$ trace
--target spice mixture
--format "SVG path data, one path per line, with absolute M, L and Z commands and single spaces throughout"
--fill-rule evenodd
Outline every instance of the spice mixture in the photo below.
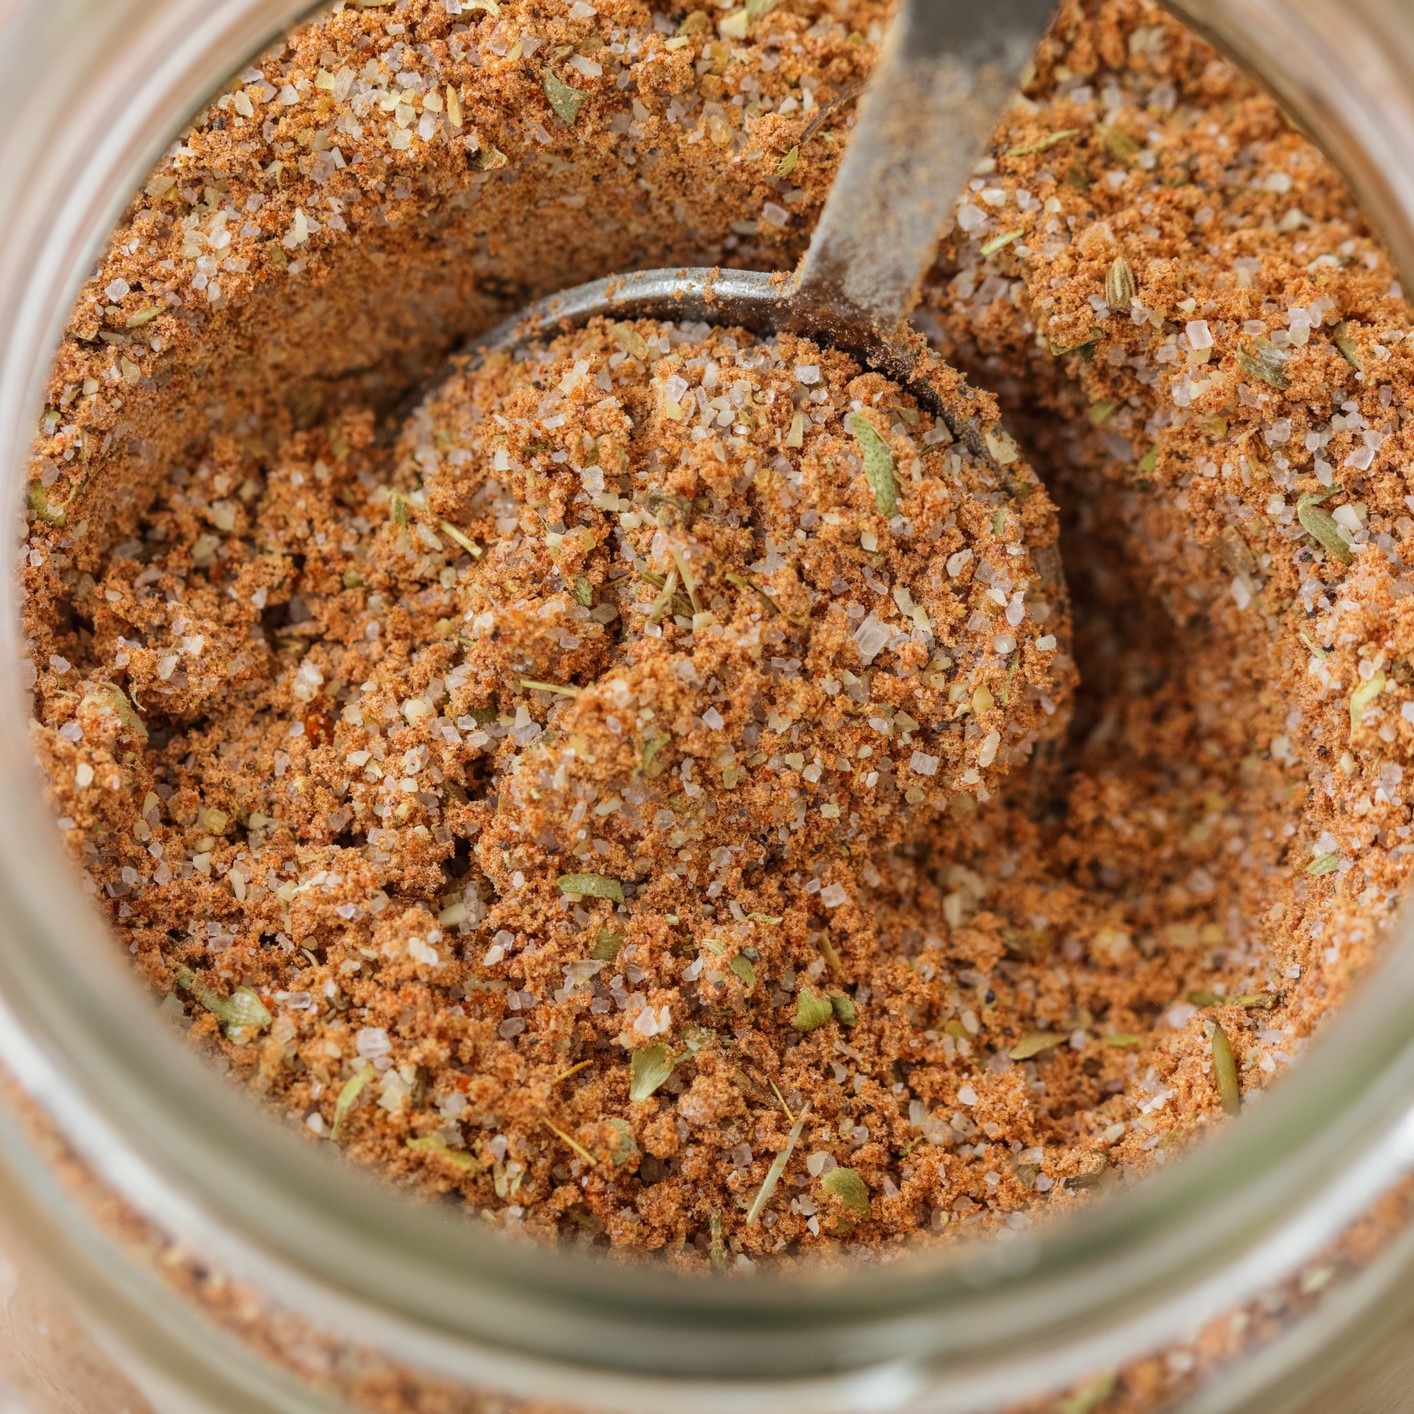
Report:
M 1403 762 L 1414 734 L 1409 314 L 1391 270 L 1330 167 L 1249 84 L 1144 0 L 1068 2 L 963 202 L 919 318 L 946 358 L 940 418 L 834 351 L 698 326 L 598 324 L 513 360 L 443 363 L 460 338 L 533 293 L 619 268 L 681 262 L 787 266 L 801 250 L 834 170 L 888 9 L 858 0 L 683 11 L 620 1 L 402 0 L 325 12 L 243 75 L 194 122 L 137 199 L 71 320 L 38 442 L 26 567 L 39 751 L 65 836 L 137 966 L 191 1038 L 304 1133 L 414 1189 L 455 1194 L 495 1221 L 718 1267 L 843 1245 L 864 1256 L 943 1228 L 1014 1227 L 1148 1170 L 1283 1068 L 1358 972 L 1409 875 Z

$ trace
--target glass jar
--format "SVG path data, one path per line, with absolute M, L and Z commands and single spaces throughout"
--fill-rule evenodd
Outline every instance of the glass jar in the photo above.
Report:
M 1414 1307 L 1414 1230 L 1391 1225 L 1347 1278 L 1310 1278 L 1309 1262 L 1407 1173 L 1414 1158 L 1414 940 L 1405 928 L 1387 945 L 1377 978 L 1243 1121 L 1147 1181 L 1065 1222 L 834 1279 L 705 1283 L 505 1242 L 381 1192 L 263 1121 L 161 1027 L 81 897 L 36 784 L 21 699 L 8 692 L 0 709 L 0 1012 L 0 1206 L 7 1250 L 57 1309 L 80 1317 L 91 1339 L 24 1313 L 12 1292 L 3 1345 L 35 1409 L 292 1410 L 361 1406 L 488 1410 L 520 1397 L 617 1410 L 995 1410 L 1064 1389 L 1146 1352 L 1165 1348 L 1306 1270 L 1307 1309 L 1193 1397 L 1192 1409 L 1371 1409 L 1397 1369 L 1407 1308 Z M 42 380 L 72 295 L 128 194 L 200 99 L 305 10 L 300 0 L 32 0 L 0 44 L 0 462 L 15 506 Z M 1345 170 L 1405 272 L 1414 260 L 1414 18 L 1401 0 L 1185 0 L 1173 7 L 1263 78 Z M 20 662 L 14 582 L 4 579 L 0 654 Z

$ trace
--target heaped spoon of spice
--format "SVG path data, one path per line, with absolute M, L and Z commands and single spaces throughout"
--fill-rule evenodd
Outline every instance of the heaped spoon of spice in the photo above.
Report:
M 718 269 L 662 269 L 617 275 L 573 287 L 532 304 L 473 343 L 472 353 L 485 354 L 516 349 L 596 318 L 694 320 L 743 327 L 761 335 L 789 331 L 844 350 L 907 387 L 978 451 L 977 438 L 954 408 L 942 408 L 925 375 L 932 360 L 925 342 L 907 322 L 956 201 L 1012 96 L 1016 83 L 1054 11 L 1056 0 L 903 0 L 861 101 L 861 112 L 839 171 L 799 268 L 792 274 Z

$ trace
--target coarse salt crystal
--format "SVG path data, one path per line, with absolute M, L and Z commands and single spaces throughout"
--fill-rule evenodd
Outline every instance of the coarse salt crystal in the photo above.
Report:
M 888 627 L 882 623 L 871 613 L 862 622 L 854 633 L 855 641 L 864 662 L 869 665 L 878 654 L 888 643 L 892 635 Z
M 1186 323 L 1186 331 L 1189 341 L 1190 347 L 1196 350 L 1210 349 L 1214 346 L 1213 336 L 1206 320 L 1197 320 Z
M 390 1053 L 391 1045 L 386 1029 L 375 1027 L 364 1027 L 357 1032 L 355 1042 L 357 1053 L 366 1060 Z

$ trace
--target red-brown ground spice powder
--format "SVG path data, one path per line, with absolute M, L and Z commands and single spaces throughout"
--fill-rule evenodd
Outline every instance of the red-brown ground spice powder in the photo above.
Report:
M 465 11 L 414 1 L 322 15 L 256 65 L 194 123 L 137 200 L 70 322 L 37 449 L 27 580 L 39 750 L 66 836 L 141 971 L 193 1038 L 295 1125 L 420 1191 L 455 1190 L 494 1218 L 706 1266 L 844 1245 L 865 1256 L 929 1231 L 1012 1226 L 1148 1171 L 1219 1113 L 1209 1032 L 1221 1024 L 1248 1095 L 1285 1066 L 1360 970 L 1407 878 L 1411 662 L 1408 312 L 1392 270 L 1330 167 L 1247 82 L 1143 0 L 1067 4 L 969 193 L 926 293 L 921 323 L 982 394 L 949 388 L 993 439 L 991 462 L 937 469 L 955 445 L 886 383 L 818 350 L 758 346 L 726 332 L 594 329 L 523 365 L 457 370 L 409 416 L 406 402 L 463 336 L 531 293 L 617 268 L 675 262 L 789 265 L 832 174 L 886 9 L 784 3 L 757 20 L 607 3 Z M 899 536 L 866 477 L 858 414 L 890 450 L 906 518 L 928 500 L 930 535 Z M 1059 506 L 1069 612 L 1045 562 L 1056 531 L 1047 491 Z M 1047 488 L 1039 491 L 997 424 L 993 393 Z M 635 1051 L 671 1074 L 631 1101 Z M 778 1186 L 748 1224 L 763 1184 L 803 1118 Z

